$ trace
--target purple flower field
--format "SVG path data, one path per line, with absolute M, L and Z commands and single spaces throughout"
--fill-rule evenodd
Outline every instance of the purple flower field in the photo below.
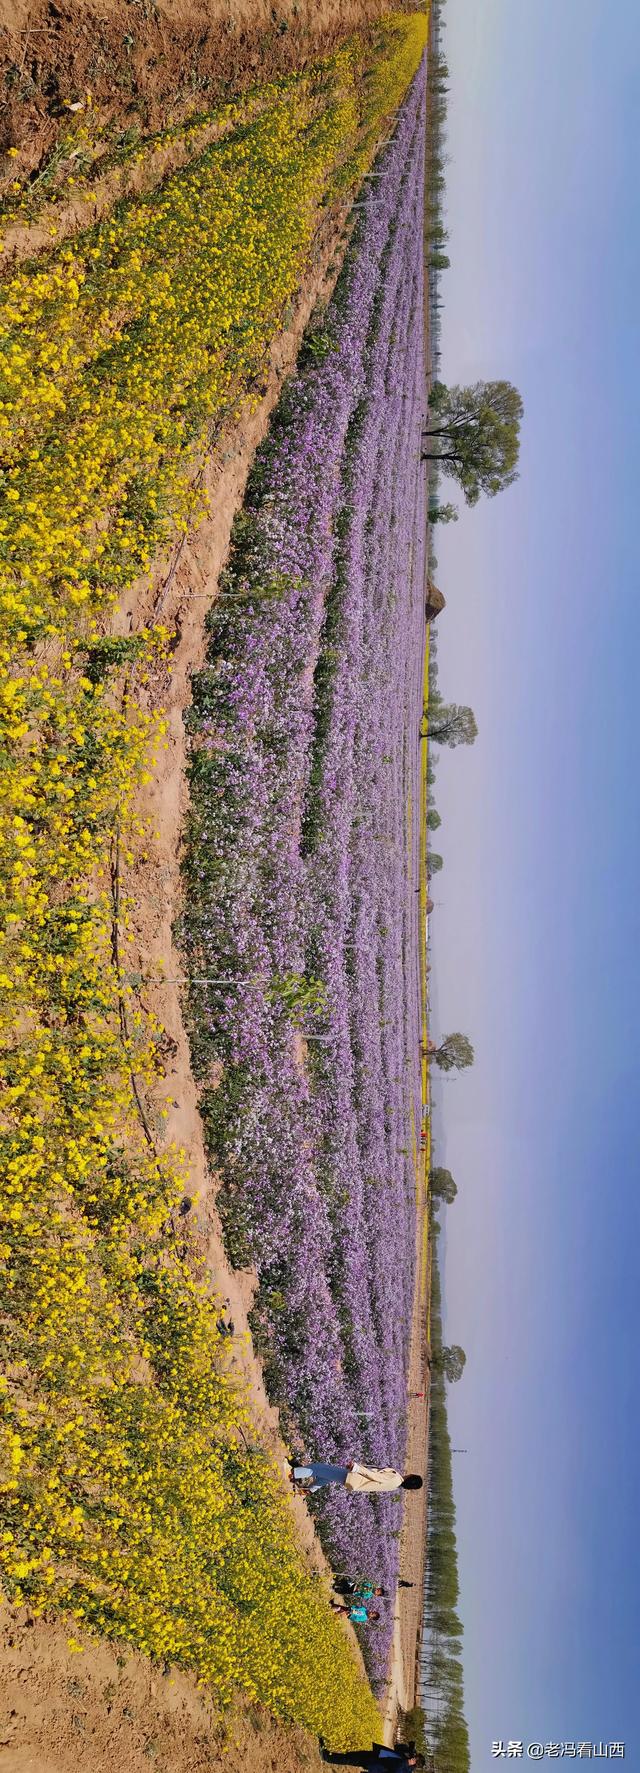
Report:
M 253 1331 L 293 1446 L 311 1456 L 403 1466 L 406 1416 L 406 1373 L 414 1286 L 415 1186 L 411 1136 L 411 1100 L 419 1118 L 417 873 L 417 778 L 423 659 L 426 508 L 419 442 L 424 410 L 423 319 L 424 70 L 402 108 L 395 133 L 363 191 L 354 234 L 332 302 L 314 322 L 254 467 L 218 603 L 211 612 L 208 661 L 193 683 L 190 821 L 186 849 L 186 912 L 181 933 L 192 979 L 189 1016 L 209 1150 L 222 1180 L 219 1204 L 231 1259 L 259 1270 Z M 356 1498 L 330 1491 L 313 1506 L 334 1567 L 377 1579 L 394 1590 L 401 1511 L 397 1498 Z M 374 1683 L 385 1678 L 392 1629 L 391 1604 L 381 1626 L 362 1640 Z M 212 1062 L 222 1062 L 222 1082 L 209 1085 Z

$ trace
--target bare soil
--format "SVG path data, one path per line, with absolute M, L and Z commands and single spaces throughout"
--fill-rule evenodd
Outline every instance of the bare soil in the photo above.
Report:
M 93 119 L 115 139 L 123 129 L 146 133 L 176 123 L 192 113 L 207 110 L 226 97 L 304 67 L 319 56 L 329 53 L 355 29 L 368 33 L 388 7 L 388 0 L 263 0 L 87 0 L 0 0 L 0 187 L 11 178 L 35 173 L 47 163 L 74 115 L 68 107 L 86 104 L 89 92 Z M 396 10 L 416 10 L 417 0 L 393 0 Z M 8 148 L 18 148 L 18 157 L 7 157 Z
M 268 1773 L 318 1773 L 322 1765 L 316 1742 L 299 1729 L 280 1725 L 262 1709 L 239 1704 L 222 1719 L 205 1693 L 198 1690 L 195 1681 L 172 1667 L 165 1675 L 139 1654 L 123 1654 L 111 1644 L 77 1636 L 84 1646 L 82 1654 L 68 1649 L 68 1630 L 62 1622 L 31 1621 L 27 1611 L 3 1609 L 0 1627 L 0 1773 L 151 1773 Z
M 429 1370 L 427 1362 L 427 1299 L 422 1297 L 421 1252 L 425 1206 L 418 1212 L 416 1278 L 408 1385 L 407 1448 L 405 1470 L 419 1473 L 426 1479 L 422 1492 L 405 1497 L 400 1548 L 400 1578 L 414 1585 L 410 1588 L 397 1588 L 392 1655 L 384 1711 L 386 1741 L 394 1740 L 399 1713 L 408 1712 L 416 1702 L 417 1657 L 423 1606 L 428 1495 L 426 1482 L 428 1453 Z

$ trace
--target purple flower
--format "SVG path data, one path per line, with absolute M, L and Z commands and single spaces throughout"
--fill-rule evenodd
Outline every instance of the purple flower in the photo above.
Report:
M 212 1060 L 223 1061 L 222 1082 L 202 1095 L 209 1150 L 222 1178 L 219 1205 L 232 1260 L 256 1265 L 260 1281 L 252 1323 L 269 1384 L 297 1448 L 311 1456 L 403 1466 L 406 1432 L 406 1380 L 415 1278 L 415 1186 L 410 1112 L 420 1117 L 417 879 L 418 742 L 423 666 L 426 508 L 420 442 L 424 410 L 423 176 L 425 71 L 420 72 L 404 105 L 393 140 L 380 159 L 385 178 L 369 182 L 334 298 L 313 327 L 253 470 L 218 603 L 212 611 L 207 665 L 194 681 L 185 947 L 192 976 L 238 981 L 230 986 L 192 985 L 190 1014 L 195 1062 L 203 1077 Z M 398 1566 L 399 1502 L 328 1491 L 315 1505 L 325 1543 L 336 1567 L 394 1586 Z M 293 1010 L 281 985 L 295 976 L 321 982 L 321 1008 Z M 384 1678 L 392 1632 L 391 1610 L 366 1651 L 374 1682 Z

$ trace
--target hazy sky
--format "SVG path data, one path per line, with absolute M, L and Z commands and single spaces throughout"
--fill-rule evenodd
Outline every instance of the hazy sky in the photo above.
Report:
M 475 708 L 481 733 L 473 749 L 442 753 L 436 790 L 445 866 L 436 883 L 433 927 L 438 1024 L 470 1033 L 478 1055 L 473 1073 L 443 1083 L 440 1158 L 453 1168 L 461 1193 L 446 1219 L 447 1334 L 468 1349 L 467 1374 L 449 1393 L 456 1466 L 466 1683 L 474 1773 L 490 1768 L 492 1739 L 627 1741 L 626 1763 L 640 1767 L 640 1563 L 637 1522 L 640 1503 L 640 1134 L 639 1130 L 640 844 L 640 13 L 637 0 L 448 0 L 445 46 L 451 69 L 448 188 L 451 270 L 444 277 L 443 379 L 507 376 L 519 385 L 526 406 L 518 486 L 435 533 L 446 610 L 438 625 L 440 689 Z

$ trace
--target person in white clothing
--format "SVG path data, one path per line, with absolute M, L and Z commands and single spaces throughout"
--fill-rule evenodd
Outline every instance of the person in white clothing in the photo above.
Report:
M 395 1491 L 401 1488 L 408 1490 L 422 1488 L 423 1478 L 415 1473 L 403 1475 L 393 1468 L 370 1468 L 357 1462 L 349 1462 L 344 1467 L 318 1461 L 305 1465 L 296 1465 L 289 1468 L 294 1487 L 305 1493 L 313 1493 L 326 1485 L 334 1483 L 343 1485 L 349 1490 L 360 1493 L 378 1494 Z

